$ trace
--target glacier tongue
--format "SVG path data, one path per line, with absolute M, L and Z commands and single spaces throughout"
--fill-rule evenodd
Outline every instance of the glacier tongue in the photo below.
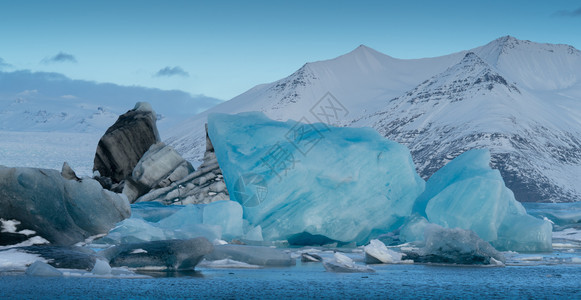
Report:
M 233 200 L 240 202 L 244 207 L 244 217 L 253 226 L 261 225 L 264 239 L 270 241 L 284 239 L 304 233 L 323 236 L 336 241 L 364 244 L 375 235 L 397 228 L 399 219 L 410 214 L 416 197 L 424 190 L 424 182 L 417 174 L 409 152 L 406 147 L 386 139 L 370 128 L 357 129 L 329 127 L 323 123 L 307 124 L 293 121 L 279 122 L 268 119 L 263 113 L 242 113 L 237 115 L 215 114 L 209 116 L 208 123 L 209 135 L 215 148 L 217 159 L 223 171 L 227 186 Z

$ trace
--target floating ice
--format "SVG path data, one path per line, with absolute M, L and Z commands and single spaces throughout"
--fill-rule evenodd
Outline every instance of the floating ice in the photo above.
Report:
M 527 251 L 551 251 L 551 234 L 552 228 L 549 222 L 535 218 L 527 214 L 523 206 L 515 200 L 513 193 L 505 185 L 499 171 L 490 168 L 490 151 L 483 149 L 469 151 L 461 155 L 436 172 L 428 181 L 424 193 L 418 198 L 414 207 L 415 211 L 426 216 L 429 222 L 437 224 L 450 228 L 460 228 L 473 230 L 480 237 L 500 250 Z
M 111 266 L 105 261 L 101 259 L 96 259 L 95 264 L 91 272 L 92 273 L 96 275 L 107 275 L 111 274 L 112 270 Z
M 172 270 L 182 270 L 193 269 L 202 260 L 204 256 L 213 250 L 213 246 L 206 238 L 194 238 L 196 239 L 180 240 L 154 241 L 150 242 L 125 244 L 120 245 L 109 248 L 100 252 L 102 256 L 109 260 L 110 266 L 136 268 L 142 269 L 161 268 Z M 106 266 L 96 266 L 101 271 L 106 271 Z M 136 250 L 146 250 L 144 251 L 134 251 Z
M 334 254 L 333 259 L 326 259 L 323 261 L 323 265 L 326 270 L 330 272 L 347 273 L 359 273 L 361 272 L 366 273 L 375 272 L 375 270 L 369 267 L 355 264 L 353 260 L 347 256 L 338 252 Z
M 239 203 L 232 201 L 217 201 L 209 204 L 197 205 L 187 205 L 176 212 L 173 206 L 161 209 L 157 205 L 143 204 L 150 209 L 142 211 L 131 218 L 120 223 L 105 237 L 97 242 L 101 243 L 131 243 L 175 239 L 187 239 L 199 237 L 204 237 L 212 241 L 217 239 L 228 238 L 226 239 L 240 238 L 244 234 L 243 230 L 242 209 Z M 150 210 L 169 210 L 171 214 L 147 212 Z M 161 218 L 158 222 L 145 221 L 142 217 L 152 221 Z M 133 207 L 141 207 L 142 204 L 134 204 Z M 163 218 L 166 214 L 170 216 Z
M 248 269 L 257 269 L 261 268 L 261 266 L 255 265 L 250 264 L 233 260 L 228 258 L 226 259 L 217 260 L 213 261 L 204 260 L 197 266 L 201 267 L 208 268 L 227 269 L 229 268 Z
M 386 263 L 391 264 L 398 263 L 402 262 L 402 258 L 403 254 L 392 250 L 388 249 L 384 243 L 376 239 L 370 241 L 368 245 L 364 246 L 365 256 L 365 260 L 367 264 Z
M 214 251 L 206 256 L 206 260 L 211 261 L 229 259 L 253 265 L 272 267 L 278 267 L 291 266 L 296 264 L 296 261 L 287 253 L 279 249 L 274 248 L 254 246 L 238 245 L 218 245 L 214 246 Z
M 46 263 L 41 261 L 37 261 L 32 264 L 26 269 L 25 274 L 30 276 L 49 277 L 58 277 L 63 276 L 63 273 L 57 269 Z
M 408 148 L 385 139 L 371 128 L 341 128 L 329 127 L 321 123 L 311 124 L 292 121 L 278 122 L 268 119 L 264 114 L 254 112 L 235 115 L 213 114 L 208 117 L 208 130 L 227 184 L 232 199 L 244 205 L 244 216 L 252 226 L 260 225 L 265 240 L 270 241 L 287 239 L 291 236 L 305 232 L 314 235 L 321 235 L 332 240 L 362 244 L 380 233 L 392 230 L 399 218 L 410 215 L 415 198 L 424 190 L 424 181 L 417 175 Z
M 476 235 L 473 231 L 456 228 L 445 228 L 435 224 L 428 224 L 425 229 L 425 246 L 417 252 L 410 253 L 406 253 L 407 257 L 412 259 L 416 262 L 429 262 L 434 263 L 480 265 L 498 265 L 505 262 L 504 256 L 488 243 Z

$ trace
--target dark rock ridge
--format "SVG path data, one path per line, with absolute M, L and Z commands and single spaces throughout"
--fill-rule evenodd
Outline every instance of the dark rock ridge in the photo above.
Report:
M 160 267 L 170 270 L 192 270 L 204 257 L 204 255 L 211 253 L 214 249 L 212 244 L 205 238 L 200 237 L 187 240 L 172 240 L 156 241 L 141 243 L 124 244 L 112 247 L 102 251 L 98 254 L 109 260 L 109 264 L 113 267 L 143 268 Z
M 106 132 L 104 136 L 99 141 L 95 157 L 93 170 L 98 171 L 100 176 L 110 178 L 114 184 L 121 182 L 131 175 L 136 165 L 146 151 L 154 144 L 160 142 L 159 134 L 156 125 L 156 114 L 148 103 L 142 102 L 138 102 L 133 109 L 122 115 L 118 119 Z
M 87 178 L 80 180 L 70 180 L 63 177 L 59 171 L 54 170 L 31 168 L 11 168 L 0 166 L 0 218 L 4 220 L 10 220 L 14 223 L 18 223 L 18 230 L 28 236 L 37 235 L 56 245 L 72 245 L 94 235 L 106 233 L 117 223 L 130 216 L 130 207 L 126 197 L 103 189 L 97 181 Z
M 182 179 L 173 183 L 169 186 L 153 190 L 137 199 L 136 202 L 145 202 L 154 201 L 166 204 L 203 204 L 221 200 L 229 200 L 230 198 L 220 167 L 218 164 L 213 145 L 207 134 L 207 124 L 206 126 L 206 151 L 204 155 L 204 161 L 195 172 L 189 174 Z

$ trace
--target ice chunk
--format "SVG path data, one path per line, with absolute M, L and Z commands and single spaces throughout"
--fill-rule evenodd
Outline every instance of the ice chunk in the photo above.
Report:
M 425 246 L 414 253 L 406 253 L 407 257 L 412 259 L 416 262 L 425 262 L 450 264 L 485 265 L 498 265 L 498 262 L 505 262 L 504 256 L 488 243 L 476 235 L 473 231 L 456 228 L 445 228 L 435 224 L 428 224 L 425 229 Z
M 305 232 L 314 235 L 321 235 L 336 241 L 364 244 L 379 233 L 391 230 L 399 219 L 410 214 L 416 197 L 423 191 L 425 182 L 417 175 L 408 148 L 384 138 L 370 128 L 338 128 L 319 123 L 313 124 L 291 121 L 279 122 L 268 119 L 264 114 L 255 112 L 235 115 L 213 114 L 208 117 L 208 131 L 232 199 L 244 205 L 244 216 L 252 226 L 261 225 L 264 239 L 268 241 L 287 239 L 291 236 Z
M 220 260 L 210 261 L 205 260 L 200 263 L 198 267 L 212 268 L 225 269 L 229 268 L 250 269 L 257 269 L 261 268 L 261 266 L 253 265 L 246 263 L 237 261 L 230 259 L 224 259 Z
M 347 273 L 359 273 L 361 272 L 366 273 L 375 272 L 375 270 L 369 267 L 355 264 L 353 260 L 347 256 L 338 252 L 337 251 L 334 255 L 333 259 L 326 259 L 323 261 L 323 265 L 326 270 L 330 272 Z
M 192 269 L 202 260 L 204 256 L 213 250 L 213 245 L 206 239 L 201 237 L 196 239 L 182 240 L 154 241 L 143 243 L 123 244 L 109 248 L 100 252 L 102 256 L 108 259 L 111 266 L 118 267 L 140 268 L 144 269 L 155 268 L 163 268 L 173 270 L 179 270 Z M 146 251 L 134 251 L 140 249 Z
M 0 250 L 0 271 L 25 271 L 27 267 L 36 261 L 40 260 L 46 262 L 39 254 L 29 253 L 21 249 L 11 248 L 13 249 Z
M 203 210 L 203 224 L 220 226 L 222 230 L 222 234 L 223 238 L 230 239 L 237 237 L 241 237 L 243 234 L 243 211 L 242 207 L 238 202 L 232 201 L 217 201 L 206 205 Z
M 205 237 L 210 240 L 220 239 L 224 238 L 229 239 L 239 238 L 243 236 L 243 231 L 242 208 L 239 203 L 231 201 L 217 201 L 209 204 L 195 205 L 186 205 L 176 212 L 174 206 L 164 207 L 160 210 L 170 210 L 171 214 L 167 217 L 163 218 L 157 222 L 150 222 L 140 218 L 146 216 L 151 220 L 157 220 L 163 213 L 154 214 L 141 212 L 135 216 L 120 223 L 105 237 L 97 242 L 102 243 L 132 243 L 150 241 L 176 239 L 188 239 L 198 237 Z M 141 207 L 141 203 L 133 206 Z
M 111 266 L 105 261 L 101 259 L 96 259 L 95 264 L 91 272 L 92 273 L 96 275 L 110 275 L 112 270 Z
M 238 245 L 216 245 L 213 252 L 207 255 L 206 259 L 210 261 L 218 260 L 229 259 L 254 265 L 272 267 L 276 267 L 291 266 L 296 264 L 296 261 L 287 253 L 279 249 L 274 248 L 254 246 Z
M 418 198 L 414 207 L 417 213 L 427 216 L 429 222 L 452 228 L 457 227 L 474 231 L 480 237 L 500 250 L 527 251 L 551 251 L 551 223 L 527 215 L 523 205 L 516 201 L 512 192 L 505 185 L 499 171 L 489 168 L 490 152 L 484 148 L 466 152 L 458 157 L 436 172 L 428 181 L 424 193 Z
M 392 264 L 401 262 L 403 254 L 392 250 L 388 249 L 384 243 L 376 239 L 370 241 L 368 245 L 364 246 L 365 256 L 366 263 L 370 264 L 373 263 L 387 263 Z
M 41 261 L 36 261 L 28 267 L 25 273 L 25 274 L 30 276 L 49 277 L 58 277 L 63 276 L 63 273 L 57 269 L 46 263 Z

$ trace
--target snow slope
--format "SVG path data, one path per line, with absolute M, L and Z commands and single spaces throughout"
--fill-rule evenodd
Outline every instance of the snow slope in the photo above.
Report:
M 200 161 L 204 147 L 204 124 L 209 113 L 214 112 L 233 113 L 257 110 L 276 120 L 294 119 L 309 122 L 323 121 L 344 126 L 372 126 L 386 137 L 405 144 L 411 148 L 419 172 L 425 179 L 450 160 L 468 149 L 485 147 L 491 149 L 494 167 L 498 167 L 519 201 L 581 201 L 581 188 L 575 181 L 581 174 L 581 57 L 579 51 L 568 45 L 541 44 L 506 36 L 477 48 L 440 57 L 410 60 L 395 59 L 364 46 L 334 59 L 306 64 L 288 77 L 269 84 L 260 85 L 185 122 L 172 130 L 172 135 L 166 140 L 191 161 Z M 320 118 L 325 109 L 327 113 L 337 113 L 331 118 Z

